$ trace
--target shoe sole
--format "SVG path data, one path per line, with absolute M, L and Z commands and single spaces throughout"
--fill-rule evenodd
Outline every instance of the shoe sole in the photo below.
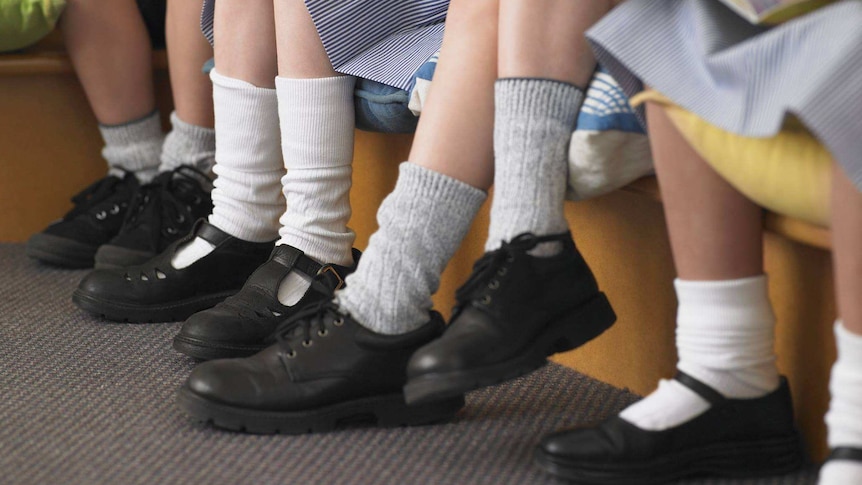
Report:
M 454 372 L 426 374 L 410 379 L 404 388 L 405 397 L 408 403 L 415 404 L 462 394 L 469 391 L 501 383 L 522 376 L 542 367 L 547 363 L 547 356 L 577 348 L 597 337 L 613 325 L 616 320 L 616 315 L 604 293 L 600 293 L 570 313 L 559 318 L 535 338 L 534 342 L 517 355 L 505 361 L 483 367 Z
M 28 257 L 56 266 L 73 269 L 91 268 L 94 264 L 94 256 L 98 248 L 69 239 L 49 234 L 39 233 L 34 235 L 28 240 L 25 251 Z
M 603 463 L 599 460 L 578 462 L 547 453 L 538 447 L 534 454 L 534 462 L 542 469 L 553 475 L 585 485 L 650 485 L 675 481 L 686 477 L 706 475 L 734 478 L 773 476 L 790 473 L 800 468 L 804 461 L 798 434 L 770 439 L 721 443 L 691 449 L 642 462 L 621 464 Z
M 252 410 L 215 402 L 203 397 L 185 385 L 178 390 L 177 405 L 196 421 L 227 430 L 259 434 L 300 434 L 326 432 L 349 427 L 362 426 L 391 427 L 428 425 L 450 421 L 465 404 L 463 396 L 424 405 L 412 406 L 405 404 L 402 393 L 376 396 L 348 401 L 312 410 L 287 412 Z
M 118 246 L 105 244 L 99 247 L 94 257 L 94 265 L 95 269 L 117 269 L 142 264 L 153 258 L 156 254 L 151 252 L 134 250 Z
M 246 346 L 224 343 L 215 343 L 186 336 L 179 334 L 173 340 L 173 348 L 178 352 L 199 360 L 206 360 L 249 357 L 257 353 L 266 348 L 266 345 Z
M 108 301 L 94 297 L 77 289 L 72 296 L 72 300 L 79 308 L 108 320 L 127 323 L 144 323 L 169 322 L 185 320 L 193 314 L 214 306 L 239 290 L 238 289 L 172 302 L 161 303 L 156 305 L 146 305 L 130 304 Z

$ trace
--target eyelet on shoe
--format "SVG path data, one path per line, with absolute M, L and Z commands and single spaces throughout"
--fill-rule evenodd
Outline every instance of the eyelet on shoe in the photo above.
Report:
M 101 211 L 95 215 L 96 219 L 101 220 L 105 220 L 107 216 L 107 212 L 103 211 Z
M 507 274 L 508 270 L 508 268 L 502 267 L 497 272 L 497 273 L 499 276 L 503 276 Z
M 344 323 L 344 321 L 343 317 L 339 317 L 333 321 L 333 325 L 341 327 Z
M 506 262 L 509 263 L 515 262 L 514 261 L 515 259 L 513 255 L 508 255 L 506 258 Z
M 185 217 L 182 215 L 181 215 L 176 219 L 176 223 L 179 224 L 181 224 L 185 222 Z
M 284 355 L 289 359 L 292 359 L 296 357 L 297 356 L 297 352 L 293 350 L 292 350 L 288 353 Z
M 328 330 L 322 329 L 320 330 L 318 330 L 317 334 L 322 337 L 326 337 L 328 334 L 329 333 Z
M 110 210 L 110 214 L 115 215 L 119 213 L 120 212 L 120 208 L 119 206 L 115 204 Z
M 500 285 L 500 283 L 497 279 L 493 280 L 488 284 L 488 288 L 494 290 L 498 289 Z
M 199 196 L 195 196 L 193 200 L 193 204 L 196 205 L 200 204 L 202 202 L 202 198 Z
M 311 340 L 303 340 L 302 343 L 303 347 L 310 347 L 313 345 L 313 341 Z
M 489 305 L 491 303 L 492 299 L 490 295 L 486 295 L 481 298 L 480 302 L 485 305 Z
M 168 227 L 167 229 L 166 227 L 166 232 L 171 235 L 176 235 L 178 232 L 178 230 L 172 227 Z

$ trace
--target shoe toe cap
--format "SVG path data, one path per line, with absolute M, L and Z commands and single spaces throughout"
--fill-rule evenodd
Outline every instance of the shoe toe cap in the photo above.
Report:
M 254 382 L 253 375 L 246 371 L 241 364 L 241 359 L 228 359 L 206 362 L 199 365 L 191 372 L 188 381 L 188 386 L 192 391 L 201 396 L 212 400 L 231 404 L 246 405 L 254 403 L 257 392 L 257 387 Z
M 449 372 L 458 370 L 464 368 L 467 364 L 462 353 L 447 345 L 446 342 L 438 340 L 417 350 L 410 359 L 407 370 L 408 376 L 415 377 L 423 375 Z
M 79 292 L 89 295 L 102 298 L 121 295 L 121 289 L 125 280 L 122 272 L 117 270 L 99 269 L 91 272 L 79 283 L 78 288 Z
M 581 428 L 554 433 L 543 438 L 538 447 L 546 454 L 576 460 L 590 460 L 600 458 L 606 458 L 613 453 L 611 444 L 606 440 L 604 435 L 596 428 Z

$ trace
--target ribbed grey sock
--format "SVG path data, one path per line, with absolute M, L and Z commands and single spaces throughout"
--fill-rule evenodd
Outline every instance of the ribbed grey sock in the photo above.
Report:
M 502 241 L 507 241 L 524 232 L 531 232 L 537 235 L 546 235 L 568 231 L 568 225 L 563 212 L 568 170 L 568 146 L 583 97 L 583 92 L 572 84 L 552 80 L 512 78 L 497 80 L 495 87 L 495 125 L 494 140 L 495 162 L 494 192 L 486 251 L 498 249 Z M 544 252 L 557 252 L 556 247 L 541 247 L 534 249 L 533 254 L 540 255 Z
M 171 115 L 172 130 L 165 138 L 161 153 L 161 163 L 159 167 L 160 172 L 171 171 L 183 165 L 189 165 L 212 177 L 212 168 L 215 162 L 215 129 L 203 127 L 187 123 L 180 119 L 174 110 Z
M 431 295 L 438 289 L 441 273 L 465 236 L 475 215 L 487 196 L 485 192 L 453 178 L 408 162 L 402 164 L 395 189 L 382 203 L 377 214 L 379 229 L 372 235 L 356 271 L 346 279 L 347 287 L 336 294 L 336 303 L 364 326 L 375 332 L 386 334 L 406 333 L 419 327 L 428 321 L 428 313 L 432 306 Z
M 123 170 L 133 172 L 142 183 L 147 183 L 157 174 L 164 137 L 158 112 L 157 111 L 143 118 L 119 125 L 100 125 L 99 128 L 105 143 L 102 154 L 109 164 L 109 174 L 123 177 Z

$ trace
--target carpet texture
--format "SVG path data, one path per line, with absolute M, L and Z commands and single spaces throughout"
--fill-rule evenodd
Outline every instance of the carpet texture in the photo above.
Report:
M 68 298 L 84 272 L 53 269 L 26 259 L 22 244 L 0 244 L 0 484 L 425 484 L 561 484 L 531 464 L 531 451 L 542 435 L 557 429 L 603 418 L 634 401 L 638 397 L 554 364 L 510 384 L 470 394 L 465 408 L 454 423 L 429 427 L 382 430 L 357 429 L 318 435 L 290 436 L 256 436 L 225 432 L 192 423 L 174 405 L 174 394 L 193 366 L 193 362 L 172 350 L 169 343 L 180 324 L 117 324 L 99 321 L 76 308 Z M 764 480 L 736 481 L 704 479 L 689 484 L 813 484 L 816 473 L 810 469 L 793 475 Z

